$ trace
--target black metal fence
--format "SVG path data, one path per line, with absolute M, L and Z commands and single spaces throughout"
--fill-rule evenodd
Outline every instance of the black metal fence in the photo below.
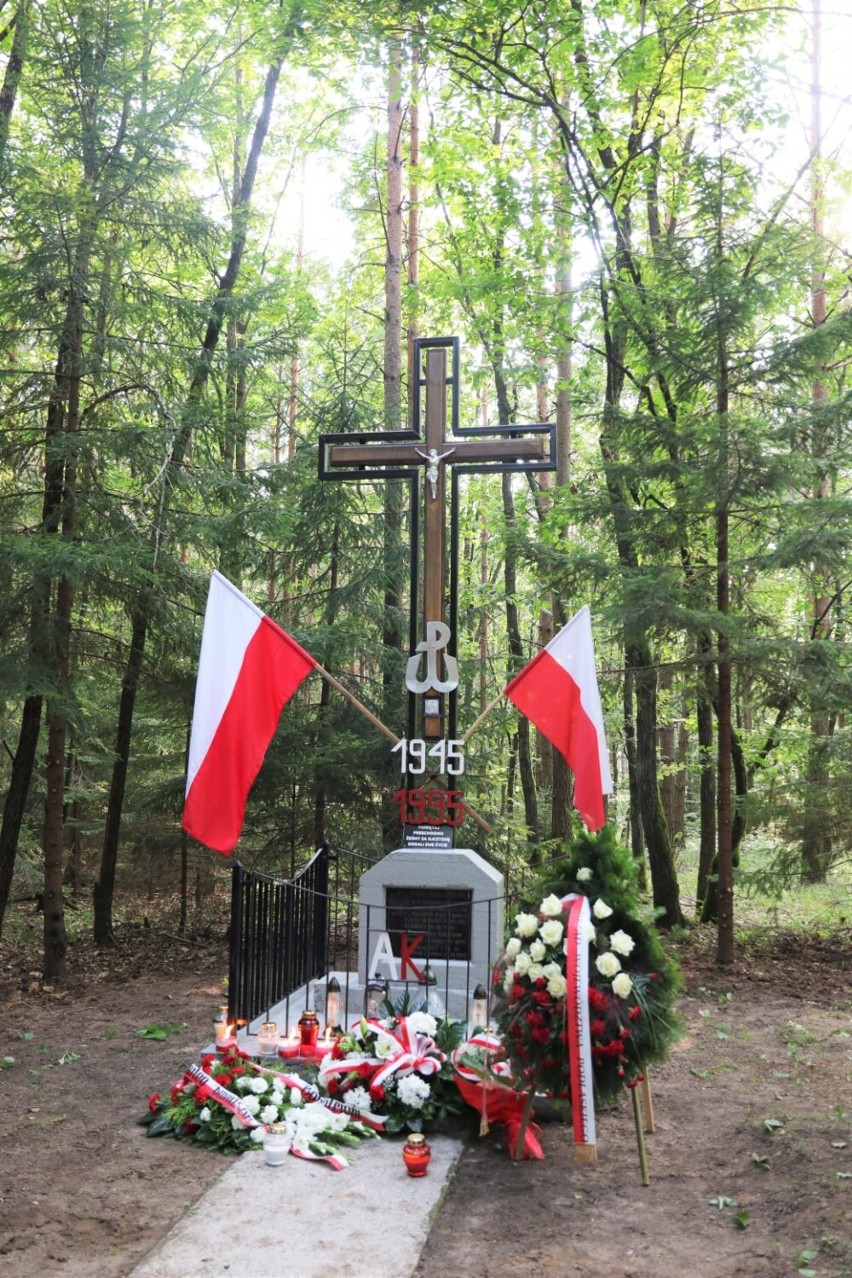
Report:
M 333 851 L 324 843 L 298 875 L 288 880 L 247 869 L 238 861 L 233 866 L 230 929 L 228 1020 L 248 1023 L 332 967 L 344 967 L 358 959 L 352 952 L 353 938 L 357 936 L 358 879 L 371 860 L 341 849 Z

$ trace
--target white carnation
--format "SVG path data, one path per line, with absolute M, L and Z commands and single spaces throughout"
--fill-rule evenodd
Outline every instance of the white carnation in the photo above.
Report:
M 361 1111 L 369 1111 L 371 1108 L 371 1098 L 368 1090 L 362 1086 L 358 1086 L 345 1093 L 344 1099 L 345 1103 Z
M 258 1118 L 263 1124 L 268 1125 L 278 1120 L 278 1106 L 274 1104 L 268 1104 L 259 1113 Z
M 296 1088 L 290 1089 L 289 1102 L 291 1106 L 298 1107 L 303 1105 L 303 1097 L 300 1091 Z
M 599 897 L 592 907 L 594 916 L 600 920 L 608 918 L 613 912 L 611 908 Z
M 437 1030 L 437 1019 L 426 1011 L 417 1011 L 410 1014 L 407 1018 L 407 1022 L 409 1029 L 415 1033 L 425 1035 L 433 1038 Z
M 251 1140 L 255 1143 L 262 1143 L 265 1133 L 262 1127 L 252 1129 L 251 1134 Z
M 250 1088 L 253 1093 L 259 1096 L 268 1090 L 268 1081 L 263 1077 L 258 1076 L 252 1079 L 250 1084 Z
M 428 1083 L 415 1074 L 411 1074 L 399 1080 L 397 1087 L 397 1094 L 400 1102 L 412 1108 L 421 1109 L 432 1092 Z
M 593 876 L 593 872 L 590 867 L 584 866 L 577 869 L 576 877 L 579 882 L 589 882 Z
M 238 1131 L 244 1130 L 244 1124 L 241 1120 L 237 1115 L 233 1115 L 231 1119 L 231 1125 L 233 1130 Z
M 243 1106 L 248 1112 L 254 1116 L 258 1114 L 261 1106 L 260 1101 L 256 1095 L 249 1095 L 243 1099 Z
M 209 1107 L 205 1106 L 200 1112 L 198 1117 L 201 1123 L 206 1123 L 210 1121 L 211 1117 L 211 1111 Z
M 621 971 L 621 965 L 619 959 L 610 951 L 598 956 L 595 962 L 596 967 L 600 974 L 607 978 L 611 978 Z

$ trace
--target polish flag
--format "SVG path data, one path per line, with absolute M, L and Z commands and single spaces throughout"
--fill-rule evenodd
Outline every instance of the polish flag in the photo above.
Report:
M 505 694 L 562 754 L 575 776 L 574 804 L 589 829 L 596 832 L 605 822 L 603 795 L 612 793 L 613 788 L 608 758 L 595 663 L 589 606 L 585 605 L 504 689 Z
M 203 628 L 188 763 L 183 828 L 199 841 L 224 854 L 230 853 L 239 839 L 247 799 L 284 706 L 317 662 L 219 572 L 212 572 Z

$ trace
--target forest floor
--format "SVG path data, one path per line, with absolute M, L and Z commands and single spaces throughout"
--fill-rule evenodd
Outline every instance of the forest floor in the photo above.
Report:
M 574 1164 L 569 1130 L 557 1122 L 543 1127 L 544 1162 L 512 1163 L 497 1131 L 481 1141 L 471 1130 L 458 1171 L 433 1224 L 416 1278 L 590 1277 L 605 1278 L 750 1278 L 754 1275 L 852 1278 L 852 944 L 847 933 L 832 938 L 772 933 L 741 948 L 732 967 L 715 967 L 711 935 L 697 928 L 675 947 L 684 974 L 680 1001 L 686 1031 L 668 1061 L 652 1075 L 657 1131 L 648 1138 L 651 1185 L 641 1185 L 630 1101 L 598 1116 L 599 1159 L 595 1165 Z M 123 1278 L 231 1163 L 219 1154 L 165 1140 L 149 1140 L 136 1122 L 151 1092 L 165 1090 L 210 1037 L 212 1013 L 223 998 L 227 951 L 223 938 L 188 941 L 161 929 L 125 925 L 113 949 L 99 951 L 84 939 L 71 947 L 69 988 L 51 991 L 39 981 L 37 949 L 24 943 L 0 943 L 0 1059 L 4 1105 L 0 1114 L 0 1274 L 23 1278 L 59 1273 L 71 1278 Z M 149 1024 L 174 1027 L 162 1042 L 138 1036 Z

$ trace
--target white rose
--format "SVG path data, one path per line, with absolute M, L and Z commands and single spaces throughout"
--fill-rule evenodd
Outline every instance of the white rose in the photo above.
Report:
M 516 931 L 519 937 L 525 938 L 534 936 L 538 928 L 538 919 L 536 915 L 525 913 L 519 913 L 516 917 Z
M 588 944 L 595 944 L 597 937 L 596 927 L 590 918 L 585 921 L 585 939 Z
M 552 946 L 557 945 L 562 939 L 564 932 L 564 927 L 562 921 L 555 919 L 549 919 L 542 924 L 539 930 L 540 935 L 545 944 Z
M 629 975 L 625 972 L 621 972 L 612 980 L 612 987 L 613 991 L 618 997 L 627 998 L 631 992 L 633 987 L 632 981 Z
M 289 1102 L 291 1106 L 297 1107 L 304 1104 L 303 1097 L 300 1091 L 296 1088 L 290 1089 Z
M 526 951 L 522 951 L 515 959 L 514 970 L 518 975 L 523 976 L 527 974 L 532 961 L 530 955 Z
M 547 979 L 547 991 L 553 998 L 558 999 L 565 996 L 567 989 L 567 984 L 565 978 L 562 974 L 556 974 Z
M 560 916 L 562 913 L 562 903 L 559 897 L 554 894 L 549 894 L 542 902 L 540 908 L 540 913 L 549 916 Z
M 510 958 L 514 958 L 520 951 L 522 947 L 522 941 L 517 937 L 513 937 L 507 942 L 505 954 Z
M 543 966 L 543 971 L 542 973 L 545 979 L 549 980 L 556 976 L 561 976 L 563 972 L 561 965 L 555 962 L 551 962 Z
M 407 1019 L 408 1028 L 415 1033 L 422 1034 L 433 1038 L 437 1030 L 437 1019 L 430 1014 L 422 1011 L 410 1013 Z
M 621 965 L 619 959 L 610 950 L 596 958 L 595 965 L 600 974 L 607 978 L 611 978 L 621 971 Z
M 609 939 L 609 943 L 612 950 L 624 956 L 629 956 L 635 946 L 635 942 L 633 938 L 622 929 L 612 934 Z
M 611 908 L 599 897 L 595 902 L 592 908 L 592 912 L 597 919 L 602 920 L 608 918 L 613 912 Z
M 528 979 L 532 982 L 536 981 L 543 976 L 543 967 L 541 963 L 531 962 L 527 972 Z
M 592 879 L 593 875 L 591 868 L 585 866 L 578 868 L 576 877 L 579 882 L 588 882 Z
M 503 988 L 504 994 L 508 996 L 512 990 L 514 982 L 514 972 L 510 969 L 505 974 L 503 982 Z
M 537 939 L 530 944 L 529 951 L 531 958 L 537 963 L 542 961 L 546 954 L 546 945 L 540 940 Z

